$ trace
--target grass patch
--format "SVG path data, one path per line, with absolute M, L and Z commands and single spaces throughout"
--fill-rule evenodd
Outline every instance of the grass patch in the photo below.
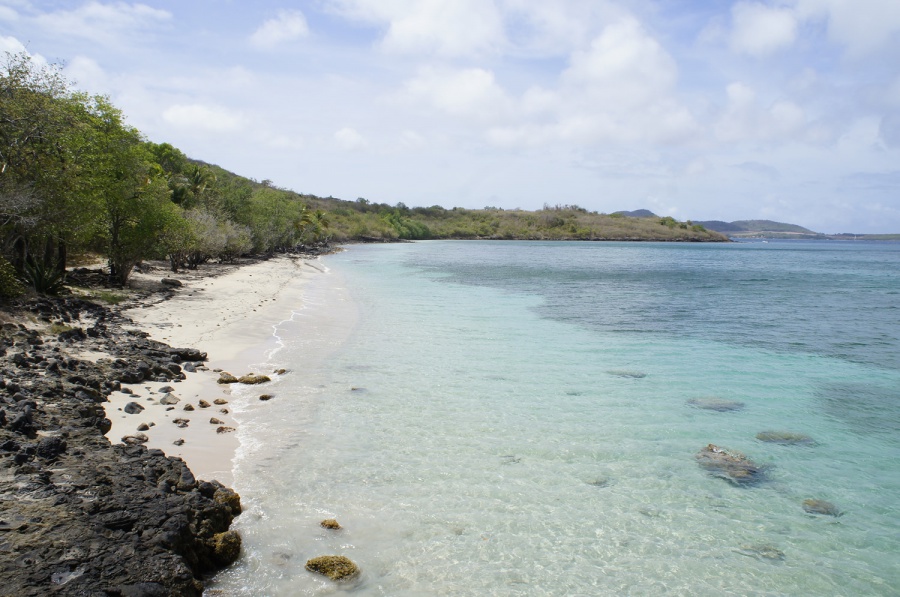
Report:
M 100 290 L 101 291 L 95 291 L 91 293 L 93 298 L 108 304 L 117 305 L 126 300 L 129 296 L 117 292 Z
M 51 323 L 48 329 L 52 335 L 56 335 L 73 330 L 73 327 L 65 324 L 57 323 Z

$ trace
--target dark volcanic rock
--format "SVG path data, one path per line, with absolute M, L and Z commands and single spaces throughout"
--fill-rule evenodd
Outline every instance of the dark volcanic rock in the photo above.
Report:
M 145 407 L 135 402 L 130 402 L 125 405 L 124 409 L 123 409 L 125 413 L 130 414 L 138 414 L 144 410 L 145 410 Z
M 136 445 L 112 445 L 103 435 L 111 427 L 101 404 L 123 379 L 176 379 L 180 374 L 171 365 L 177 358 L 206 358 L 202 353 L 168 347 L 139 332 L 127 332 L 121 326 L 130 322 L 108 309 L 77 299 L 39 299 L 20 302 L 4 315 L 11 321 L 30 313 L 49 331 L 49 323 L 65 323 L 73 331 L 41 337 L 38 332 L 13 324 L 0 325 L 0 567 L 0 594 L 27 597 L 54 595 L 117 596 L 201 596 L 204 576 L 231 562 L 240 551 L 240 538 L 228 526 L 241 509 L 238 495 L 216 482 L 198 482 L 183 461 L 140 444 L 141 434 L 133 435 Z M 106 352 L 113 358 L 94 362 L 76 358 L 81 350 Z

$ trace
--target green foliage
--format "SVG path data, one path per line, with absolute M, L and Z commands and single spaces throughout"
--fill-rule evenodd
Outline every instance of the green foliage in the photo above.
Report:
M 392 211 L 387 211 L 383 213 L 381 217 L 395 230 L 398 238 L 405 239 L 424 239 L 432 237 L 430 231 L 424 223 L 412 219 L 403 214 L 410 211 L 404 204 L 398 204 L 399 207 Z
M 13 298 L 19 296 L 24 293 L 25 289 L 21 282 L 17 279 L 15 270 L 10 262 L 0 254 L 0 298 Z
M 659 218 L 659 225 L 666 226 L 670 228 L 674 228 L 679 223 L 673 217 L 669 216 Z
M 54 264 L 48 265 L 40 261 L 26 262 L 23 267 L 23 276 L 26 282 L 38 293 L 55 295 L 63 290 L 65 281 L 65 271 L 60 269 Z

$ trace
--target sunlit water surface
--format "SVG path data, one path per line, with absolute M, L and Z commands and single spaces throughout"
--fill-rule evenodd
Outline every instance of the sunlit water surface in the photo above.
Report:
M 785 242 L 720 245 L 595 243 L 426 242 L 383 246 L 357 246 L 322 261 L 331 271 L 311 281 L 306 299 L 279 325 L 260 371 L 285 367 L 291 371 L 265 390 L 276 398 L 260 404 L 258 388 L 238 390 L 234 401 L 242 445 L 234 476 L 246 509 L 236 524 L 245 541 L 240 563 L 217 577 L 208 592 L 229 595 L 811 595 L 898 595 L 900 577 L 900 244 Z M 710 443 L 741 452 L 767 469 L 766 479 L 753 487 L 736 486 L 700 468 L 694 454 Z M 363 570 L 356 580 L 338 585 L 303 569 L 307 559 L 324 554 L 346 554 Z M 755 438 L 762 431 L 802 432 L 815 443 L 782 446 Z M 741 410 L 719 412 L 690 405 L 698 397 L 743 402 Z M 809 514 L 801 506 L 806 499 L 829 500 L 842 515 Z M 324 518 L 336 518 L 345 529 L 335 532 L 318 526 Z

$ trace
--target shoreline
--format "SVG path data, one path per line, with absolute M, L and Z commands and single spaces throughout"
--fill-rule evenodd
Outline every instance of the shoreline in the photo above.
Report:
M 234 563 L 241 554 L 242 537 L 230 524 L 242 512 L 241 497 L 232 489 L 236 462 L 246 456 L 239 447 L 238 428 L 254 429 L 254 417 L 278 417 L 291 401 L 259 400 L 260 393 L 276 392 L 281 380 L 293 384 L 292 371 L 271 373 L 277 349 L 300 342 L 311 358 L 297 361 L 305 374 L 315 368 L 344 336 L 332 332 L 352 329 L 354 318 L 335 306 L 334 279 L 313 275 L 330 271 L 316 261 L 291 255 L 180 272 L 175 281 L 164 264 L 148 264 L 129 281 L 127 301 L 117 306 L 101 305 L 93 288 L 105 288 L 103 269 L 75 268 L 71 294 L 64 297 L 29 296 L 0 304 L 0 496 L 0 529 L 6 549 L 0 551 L 0 569 L 8 579 L 11 593 L 28 597 L 60 592 L 199 596 L 212 575 Z M 217 383 L 220 369 L 240 376 L 250 373 L 271 375 L 271 384 L 230 386 Z M 313 299 L 307 300 L 307 282 L 317 278 Z M 188 419 L 186 426 L 176 425 L 176 419 Z
M 144 383 L 127 386 L 127 393 L 113 392 L 105 408 L 113 426 L 107 436 L 115 444 L 124 436 L 135 433 L 139 424 L 150 426 L 142 431 L 147 437 L 146 447 L 162 449 L 167 455 L 182 458 L 197 478 L 217 480 L 227 486 L 234 485 L 233 465 L 240 446 L 230 384 L 218 384 L 219 372 L 228 372 L 236 376 L 252 373 L 278 378 L 273 371 L 261 371 L 258 366 L 277 345 L 275 327 L 303 307 L 304 289 L 311 275 L 324 271 L 313 261 L 290 256 L 277 256 L 267 260 L 232 266 L 223 273 L 185 272 L 170 276 L 182 283 L 167 300 L 150 303 L 144 300 L 123 310 L 137 328 L 154 340 L 173 346 L 194 348 L 207 353 L 207 360 L 193 372 L 185 371 L 186 379 L 175 383 Z M 160 278 L 160 272 L 136 274 L 135 285 Z M 136 402 L 145 408 L 137 414 L 125 414 L 124 409 L 129 402 Z M 260 387 L 259 395 L 265 393 L 265 384 Z

